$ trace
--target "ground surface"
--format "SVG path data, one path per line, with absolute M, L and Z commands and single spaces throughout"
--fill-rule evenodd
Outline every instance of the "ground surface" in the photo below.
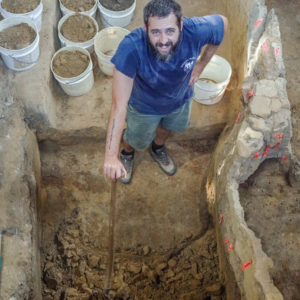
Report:
M 300 57 L 299 53 L 300 41 L 300 2 L 296 0 L 287 1 L 271 0 L 266 2 L 268 9 L 274 8 L 280 24 L 281 38 L 283 46 L 283 57 L 286 68 L 287 88 L 288 95 L 291 105 L 293 130 L 292 147 L 295 156 L 292 161 L 281 162 L 274 160 L 266 161 L 259 169 L 246 183 L 241 185 L 240 190 L 241 203 L 245 211 L 245 218 L 249 226 L 262 241 L 263 250 L 271 257 L 274 263 L 274 267 L 271 272 L 274 282 L 286 299 L 290 300 L 299 299 L 300 291 L 300 256 L 299 252 L 300 246 L 300 183 L 292 179 L 297 175 L 299 181 L 300 137 L 300 101 L 299 97 L 300 89 Z M 288 172 L 289 165 L 291 165 L 291 170 Z

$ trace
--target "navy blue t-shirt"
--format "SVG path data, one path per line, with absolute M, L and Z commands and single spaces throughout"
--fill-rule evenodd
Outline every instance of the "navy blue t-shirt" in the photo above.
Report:
M 184 104 L 193 94 L 193 87 L 189 86 L 190 77 L 195 63 L 200 54 L 202 47 L 207 44 L 219 45 L 223 39 L 224 31 L 223 19 L 218 15 L 211 15 L 203 17 L 184 18 L 181 39 L 172 57 L 166 62 L 157 59 L 150 46 L 147 38 L 147 34 L 144 28 L 140 28 L 136 29 L 126 36 L 120 44 L 116 53 L 111 60 L 117 70 L 129 77 L 134 79 L 133 89 L 128 103 L 133 106 L 138 112 L 145 114 L 154 114 L 158 115 L 167 114 L 175 110 Z

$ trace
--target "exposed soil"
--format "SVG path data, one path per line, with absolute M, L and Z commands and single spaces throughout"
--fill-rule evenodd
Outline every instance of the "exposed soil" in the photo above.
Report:
M 60 30 L 62 35 L 67 39 L 73 42 L 85 42 L 91 40 L 96 34 L 97 33 L 97 29 L 91 17 L 84 15 L 80 14 L 76 14 L 67 18 L 65 22 L 62 25 Z
M 3 0 L 1 4 L 2 8 L 9 12 L 13 13 L 20 14 L 26 13 L 32 11 L 40 4 L 41 0 Z
M 95 0 L 61 0 L 62 4 L 68 9 L 75 12 L 83 12 L 88 11 L 93 8 L 95 4 Z
M 15 25 L 5 29 L 0 32 L 0 46 L 7 49 L 13 49 L 15 50 L 22 49 L 32 44 L 36 37 L 36 33 L 34 29 L 27 24 L 25 23 L 20 23 L 22 24 Z
M 89 56 L 79 51 L 74 50 L 76 51 L 62 51 L 56 55 L 55 59 L 53 61 L 53 70 L 57 75 L 65 78 L 69 78 L 77 76 L 83 73 L 87 68 L 90 62 L 90 60 Z
M 134 2 L 134 0 L 99 0 L 102 6 L 110 10 L 115 11 L 120 11 L 125 10 L 132 6 L 132 5 Z
M 213 230 L 209 230 L 202 238 L 194 240 L 190 235 L 177 246 L 179 250 L 168 254 L 152 253 L 151 248 L 146 245 L 135 248 L 128 248 L 125 252 L 115 251 L 114 278 L 110 295 L 111 299 L 205 299 L 211 296 L 220 296 L 214 299 L 221 299 L 223 289 L 218 277 L 218 264 L 216 250 L 216 242 L 214 237 Z M 102 299 L 106 276 L 106 249 L 100 249 L 96 247 L 92 240 L 98 237 L 84 231 L 80 212 L 76 208 L 70 217 L 61 223 L 55 237 L 54 247 L 45 250 L 44 254 L 46 258 L 43 267 L 44 299 Z
M 300 292 L 300 251 L 300 185 L 292 187 L 288 184 L 288 173 L 284 162 L 281 163 L 275 159 L 271 159 L 264 162 L 259 168 L 245 183 L 240 186 L 240 190 L 241 203 L 245 212 L 245 219 L 248 225 L 255 233 L 257 237 L 261 239 L 262 246 L 264 251 L 274 261 L 274 266 L 271 272 L 275 284 L 284 296 L 284 299 L 298 299 Z

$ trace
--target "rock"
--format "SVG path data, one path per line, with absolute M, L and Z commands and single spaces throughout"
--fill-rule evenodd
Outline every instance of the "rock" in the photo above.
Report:
M 94 268 L 98 266 L 99 261 L 99 257 L 94 255 L 90 255 L 89 257 L 88 255 L 88 263 L 89 267 Z
M 56 290 L 61 283 L 62 281 L 62 277 L 63 277 L 61 273 L 58 269 L 53 266 L 54 267 L 49 268 L 44 274 L 44 280 L 48 288 L 55 290 Z
M 150 253 L 150 249 L 151 250 L 149 246 L 144 246 L 146 247 L 143 247 L 142 251 L 143 249 L 143 255 L 146 256 Z
M 168 261 L 168 265 L 170 268 L 174 268 L 177 264 L 177 263 L 176 259 L 173 258 Z
M 196 262 L 195 261 L 192 265 L 192 274 L 195 275 L 198 273 L 198 266 Z
M 206 288 L 206 291 L 212 295 L 218 296 L 221 295 L 222 291 L 222 285 L 220 284 L 214 284 Z
M 93 272 L 86 271 L 85 273 L 87 281 L 88 284 L 90 288 L 94 286 L 98 287 L 99 288 L 103 287 L 102 286 L 101 278 L 100 277 L 97 273 Z
M 167 268 L 168 264 L 163 262 L 161 263 L 160 263 L 156 266 L 155 271 L 156 269 L 156 272 L 160 274 L 161 273 Z
M 128 267 L 128 271 L 134 274 L 137 274 L 141 272 L 142 268 L 140 264 L 138 263 L 132 263 L 134 264 L 129 264 Z
M 288 173 L 288 179 L 289 183 L 292 187 L 296 187 L 299 185 L 300 179 L 300 159 L 295 159 L 291 161 L 290 167 Z

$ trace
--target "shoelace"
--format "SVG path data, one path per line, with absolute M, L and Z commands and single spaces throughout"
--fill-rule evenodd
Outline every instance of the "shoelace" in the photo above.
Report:
M 161 150 L 163 151 L 157 152 L 155 153 L 157 154 L 159 159 L 164 165 L 168 165 L 169 164 L 169 160 L 167 154 L 165 150 Z

